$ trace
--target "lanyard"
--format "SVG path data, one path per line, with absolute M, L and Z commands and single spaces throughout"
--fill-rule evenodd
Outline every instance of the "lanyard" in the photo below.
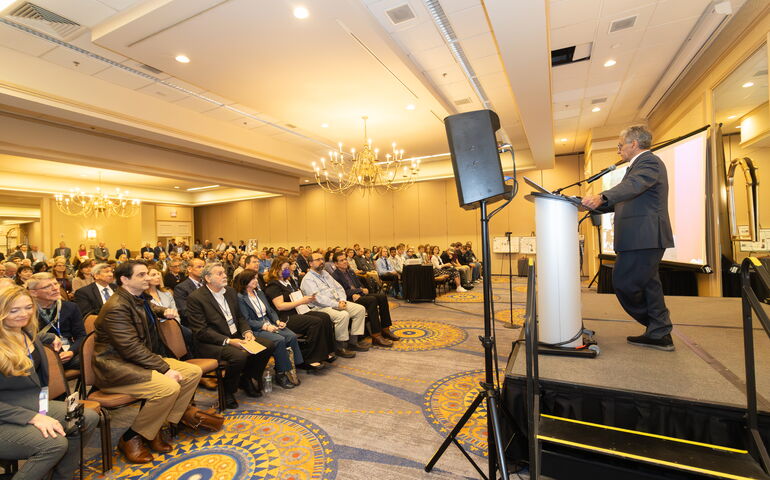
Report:
M 57 333 L 58 337 L 62 338 L 60 327 L 60 323 L 61 305 L 62 300 L 60 298 L 56 303 L 56 313 L 53 319 L 46 315 L 44 318 L 51 326 Z M 42 313 L 43 308 L 40 312 Z
M 329 289 L 330 289 L 335 300 L 340 301 L 339 296 L 336 290 L 337 289 L 332 288 L 328 283 L 323 277 L 322 275 L 314 271 L 313 273 L 317 276 L 320 281 Z
M 32 363 L 33 365 L 33 370 L 34 368 L 34 361 L 31 353 L 29 347 L 29 343 L 28 343 L 26 334 L 23 331 L 22 334 L 24 340 L 26 352 L 28 357 Z
M 255 292 L 253 296 L 249 295 L 249 299 L 256 311 L 258 318 L 263 318 L 267 315 L 266 309 L 264 305 Z

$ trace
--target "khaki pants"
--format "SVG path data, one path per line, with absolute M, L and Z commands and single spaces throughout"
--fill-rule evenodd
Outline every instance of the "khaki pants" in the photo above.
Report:
M 178 423 L 193 397 L 202 374 L 200 367 L 170 358 L 163 359 L 173 370 L 180 372 L 182 379 L 180 384 L 165 375 L 153 370 L 151 381 L 100 389 L 106 393 L 116 393 L 127 394 L 146 401 L 136 417 L 131 427 L 136 432 L 146 439 L 151 440 L 156 437 L 164 422 Z
M 362 335 L 365 331 L 365 319 L 366 311 L 364 307 L 358 304 L 351 302 L 346 302 L 347 305 L 345 310 L 339 310 L 329 307 L 319 308 L 314 310 L 326 313 L 330 316 L 334 325 L 335 337 L 337 341 L 346 342 L 349 340 L 349 333 L 356 335 Z

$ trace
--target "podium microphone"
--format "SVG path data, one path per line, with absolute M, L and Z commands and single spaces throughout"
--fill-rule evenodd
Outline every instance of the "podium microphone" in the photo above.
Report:
M 613 164 L 588 178 L 585 183 L 591 183 L 597 180 L 603 176 L 616 169 L 618 165 L 614 164 Z

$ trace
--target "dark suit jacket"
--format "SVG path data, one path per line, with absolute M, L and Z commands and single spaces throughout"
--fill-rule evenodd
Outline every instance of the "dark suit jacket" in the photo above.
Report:
M 59 247 L 54 250 L 53 256 L 55 257 L 59 256 L 63 256 L 69 261 L 71 257 L 71 250 L 68 246 L 63 248 Z
M 246 293 L 237 293 L 239 306 L 241 313 L 247 321 L 252 330 L 256 332 L 261 331 L 265 322 L 265 319 L 260 319 L 257 314 Z M 272 302 L 268 301 L 266 296 L 262 290 L 257 290 L 256 293 L 258 297 L 266 307 L 266 315 L 267 319 L 271 324 L 276 325 L 279 320 L 279 316 L 272 306 Z
M 140 250 L 140 255 L 141 253 L 142 257 L 145 252 L 150 252 L 154 254 L 154 249 L 151 247 L 142 247 Z
M 352 301 L 352 295 L 356 294 L 363 295 L 362 286 L 356 274 L 349 268 L 344 274 L 340 269 L 336 269 L 332 274 L 332 277 L 345 289 L 346 295 L 348 300 Z
M 599 208 L 602 212 L 614 211 L 614 251 L 619 252 L 643 249 L 662 249 L 674 247 L 674 243 L 668 209 L 668 181 L 666 168 L 661 159 L 648 150 L 637 157 L 627 171 L 622 181 L 614 187 L 602 193 L 607 202 Z
M 177 279 L 172 272 L 169 271 L 165 273 L 163 278 L 165 287 L 173 290 L 175 287 L 186 279 L 186 276 L 180 272 Z
M 41 387 L 48 385 L 48 373 L 49 369 L 43 345 L 39 340 L 34 339 L 35 349 L 40 353 L 41 361 L 39 374 L 32 370 L 30 375 L 16 376 L 8 376 L 0 375 L 0 412 L 0 425 L 5 424 L 26 425 L 38 412 Z
M 9 259 L 15 258 L 26 259 L 24 258 L 34 261 L 34 257 L 32 254 L 31 250 L 27 250 L 26 254 L 20 250 L 18 250 L 11 255 L 10 254 Z
M 159 257 L 160 252 L 165 252 L 165 250 L 163 247 L 157 246 L 153 249 L 153 251 L 155 259 L 158 259 Z
M 174 287 L 174 300 L 181 320 L 183 324 L 187 325 L 187 319 L 186 310 L 187 300 L 190 294 L 198 288 L 189 277 Z
M 236 332 L 231 334 L 224 314 L 210 290 L 206 287 L 202 287 L 191 293 L 187 299 L 187 321 L 197 341 L 198 352 L 201 357 L 219 359 L 226 339 L 233 338 L 242 338 L 244 333 L 251 330 L 250 326 L 241 313 L 238 303 L 237 295 L 234 289 L 230 287 L 225 287 L 225 298 L 236 326 Z
M 99 285 L 94 282 L 75 291 L 74 300 L 83 317 L 90 314 L 99 314 L 103 304 Z M 114 293 L 117 289 L 117 285 L 113 283 L 109 285 Z
M 306 258 L 299 254 L 296 260 L 296 261 L 298 268 L 301 272 L 307 273 L 310 269 L 310 267 Z
M 79 351 L 80 347 L 86 336 L 83 319 L 80 309 L 76 303 L 68 301 L 61 301 L 61 311 L 59 315 L 58 332 L 53 328 L 56 324 L 47 330 L 69 340 L 70 344 L 70 350 L 77 354 Z M 38 316 L 40 329 L 45 328 L 47 324 Z
M 116 251 L 115 258 L 117 259 L 121 256 L 119 255 L 125 254 L 130 260 L 131 256 L 131 253 L 129 249 L 119 249 Z

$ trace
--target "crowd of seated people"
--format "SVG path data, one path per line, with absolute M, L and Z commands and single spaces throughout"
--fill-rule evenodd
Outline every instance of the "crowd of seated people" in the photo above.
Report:
M 217 243 L 196 241 L 191 247 L 182 242 L 148 244 L 132 250 L 125 243 L 113 251 L 102 241 L 89 250 L 83 244 L 73 251 L 62 241 L 49 258 L 35 246 L 19 245 L 0 266 L 0 383 L 0 444 L 12 458 L 26 459 L 19 478 L 42 478 L 41 472 L 53 472 L 53 478 L 69 478 L 77 465 L 77 442 L 88 437 L 98 421 L 88 412 L 82 433 L 66 429 L 59 399 L 51 399 L 47 413 L 35 411 L 29 398 L 37 405 L 40 387 L 45 384 L 49 367 L 41 348 L 53 349 L 66 370 L 79 370 L 82 365 L 81 348 L 87 337 L 85 318 L 95 314 L 92 366 L 97 390 L 128 395 L 144 401 L 131 426 L 121 436 L 117 446 L 129 462 L 144 463 L 153 460 L 153 452 L 168 452 L 173 448 L 167 430 L 177 426 L 191 402 L 198 385 L 214 390 L 217 382 L 202 377 L 202 369 L 171 354 L 158 324 L 177 321 L 190 356 L 225 361 L 223 409 L 237 408 L 236 392 L 240 389 L 249 397 L 263 396 L 265 369 L 272 357 L 275 365 L 275 384 L 287 390 L 302 384 L 297 369 L 316 374 L 339 357 L 352 358 L 374 346 L 389 348 L 400 338 L 389 330 L 392 324 L 388 296 L 401 296 L 404 265 L 413 262 L 433 267 L 435 277 L 445 276 L 461 292 L 479 279 L 480 265 L 469 244 L 453 244 L 445 251 L 430 245 L 408 245 L 314 249 L 309 246 L 256 249 L 242 241 L 235 244 L 220 238 Z M 19 436 L 26 438 L 23 444 L 13 441 Z

